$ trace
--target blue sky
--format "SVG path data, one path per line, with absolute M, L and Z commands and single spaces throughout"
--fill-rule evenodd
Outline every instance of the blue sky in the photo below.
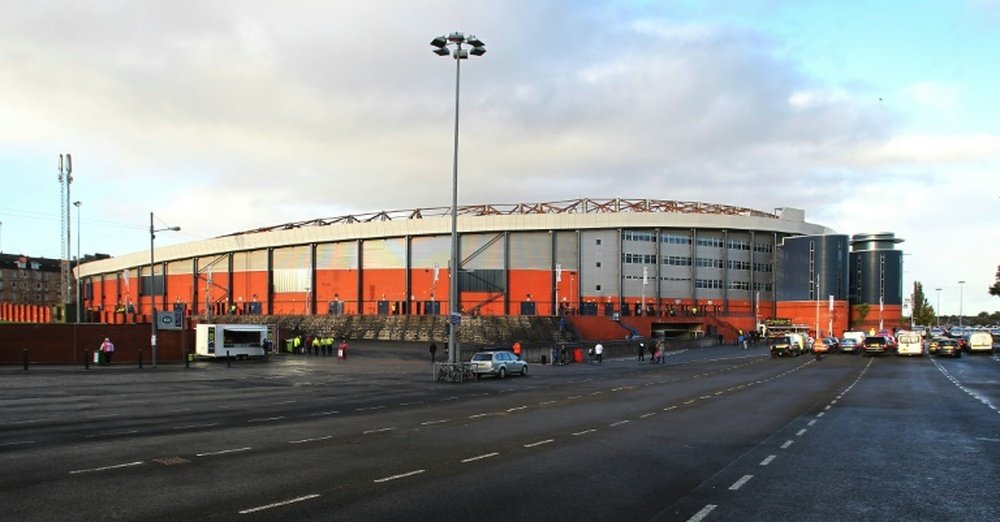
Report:
M 475 33 L 487 43 L 487 55 L 463 64 L 460 203 L 506 203 L 610 197 L 671 199 L 741 205 L 766 210 L 778 207 L 804 207 L 808 220 L 847 234 L 890 230 L 906 240 L 904 284 L 921 281 L 930 296 L 940 286 L 942 313 L 958 313 L 959 280 L 964 280 L 964 311 L 1000 310 L 1000 299 L 986 295 L 1000 259 L 1000 106 L 995 102 L 1000 48 L 1000 1 L 704 1 L 588 2 L 519 0 L 476 4 L 450 1 L 287 2 L 41 1 L 4 3 L 0 36 L 0 250 L 37 256 L 60 257 L 58 154 L 73 153 L 72 199 L 81 201 L 82 251 L 118 255 L 148 248 L 148 214 L 155 211 L 159 226 L 181 225 L 182 232 L 157 234 L 158 245 L 188 241 L 274 224 L 350 213 L 449 205 L 454 64 L 430 53 L 429 39 L 454 30 Z

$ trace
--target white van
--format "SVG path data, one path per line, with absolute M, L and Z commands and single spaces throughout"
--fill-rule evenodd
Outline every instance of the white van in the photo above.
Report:
M 910 331 L 901 331 L 896 334 L 897 350 L 897 356 L 910 355 L 923 356 L 923 351 L 922 338 L 919 333 Z
M 991 334 L 984 331 L 974 331 L 969 333 L 966 345 L 967 349 L 970 353 L 983 352 L 992 352 L 993 348 L 993 339 Z

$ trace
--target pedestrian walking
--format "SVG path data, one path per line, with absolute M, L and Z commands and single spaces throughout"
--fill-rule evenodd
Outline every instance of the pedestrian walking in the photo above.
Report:
M 339 346 L 338 351 L 338 357 L 345 360 L 347 359 L 348 345 L 346 339 L 343 339 Z
M 435 342 L 432 342 L 429 347 L 429 349 L 432 365 L 435 361 L 435 357 L 437 349 L 437 346 Z
M 603 359 L 603 350 L 604 348 L 602 344 L 598 342 L 594 348 L 594 352 L 598 363 L 602 365 Z
M 100 347 L 100 351 L 104 354 L 104 366 L 110 366 L 115 349 L 114 344 L 106 337 Z
M 644 345 L 641 341 L 638 346 L 637 352 L 638 354 L 638 362 L 642 363 L 642 362 L 646 361 L 644 359 L 645 349 Z
M 522 347 L 520 342 L 516 340 L 513 344 L 512 349 L 515 356 L 519 359 L 521 358 Z

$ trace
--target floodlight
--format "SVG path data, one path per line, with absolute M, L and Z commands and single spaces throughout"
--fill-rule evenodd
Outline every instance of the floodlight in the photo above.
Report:
M 486 48 L 483 46 L 475 46 L 470 52 L 472 55 L 477 56 L 481 56 L 486 53 Z
M 440 56 L 450 56 L 450 52 L 447 48 L 443 47 L 439 47 L 441 48 L 436 48 L 432 51 L 436 54 Z
M 439 36 L 435 38 L 430 42 L 431 45 L 440 48 L 444 48 L 447 43 L 447 39 L 443 36 Z

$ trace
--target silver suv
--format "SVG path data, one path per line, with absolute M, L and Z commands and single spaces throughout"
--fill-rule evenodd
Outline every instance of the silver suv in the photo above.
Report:
M 528 371 L 527 363 L 508 351 L 489 351 L 487 352 L 479 352 L 473 355 L 470 365 L 472 371 L 478 380 L 483 375 L 494 375 L 502 379 L 511 374 L 526 376 Z

